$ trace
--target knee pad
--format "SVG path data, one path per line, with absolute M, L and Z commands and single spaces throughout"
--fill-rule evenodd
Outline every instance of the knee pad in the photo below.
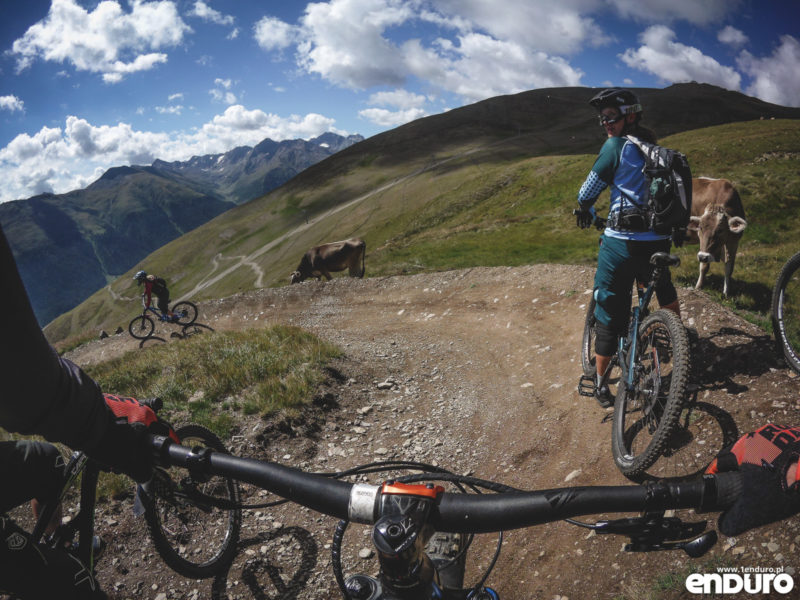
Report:
M 615 354 L 617 347 L 617 334 L 613 331 L 611 327 L 602 323 L 597 321 L 595 325 L 595 350 L 597 354 L 604 356 L 612 356 Z

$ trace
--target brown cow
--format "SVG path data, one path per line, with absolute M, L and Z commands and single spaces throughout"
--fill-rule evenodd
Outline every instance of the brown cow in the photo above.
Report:
M 331 272 L 342 271 L 347 268 L 351 277 L 363 277 L 365 270 L 365 242 L 357 237 L 347 240 L 329 243 L 313 247 L 305 253 L 296 271 L 291 274 L 291 284 L 301 282 L 310 277 L 314 277 L 319 280 L 323 275 L 327 280 L 331 280 Z
M 693 179 L 692 217 L 688 226 L 688 242 L 701 244 L 697 255 L 699 262 L 699 277 L 696 284 L 696 290 L 702 287 L 711 262 L 720 261 L 724 250 L 725 274 L 724 278 L 723 295 L 728 296 L 739 241 L 747 225 L 741 199 L 737 191 L 729 181 L 724 179 L 712 179 L 703 177 Z

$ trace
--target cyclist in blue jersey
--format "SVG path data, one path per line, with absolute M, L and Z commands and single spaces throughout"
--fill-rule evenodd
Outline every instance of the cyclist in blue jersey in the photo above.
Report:
M 651 143 L 656 143 L 655 134 L 641 124 L 642 107 L 636 95 L 628 89 L 610 88 L 599 92 L 589 102 L 598 111 L 600 124 L 605 129 L 607 137 L 593 166 L 578 194 L 579 211 L 576 223 L 582 228 L 591 227 L 595 213 L 593 206 L 603 190 L 610 187 L 610 205 L 607 223 L 601 242 L 594 285 L 596 328 L 596 375 L 598 384 L 616 350 L 619 336 L 625 334 L 631 306 L 631 291 L 635 278 L 645 282 L 651 273 L 649 259 L 654 252 L 669 252 L 672 236 L 657 234 L 648 227 L 644 215 L 647 199 L 647 186 L 643 170 L 645 160 L 640 150 L 624 136 L 632 135 Z M 670 309 L 680 315 L 677 294 L 668 270 L 656 287 L 656 294 L 661 307 Z M 614 403 L 607 385 L 598 386 L 596 390 L 597 400 L 605 409 Z

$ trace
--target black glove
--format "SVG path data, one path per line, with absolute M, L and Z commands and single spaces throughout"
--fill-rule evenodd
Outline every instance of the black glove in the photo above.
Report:
M 591 227 L 594 221 L 595 217 L 595 213 L 593 208 L 587 209 L 580 208 L 579 210 L 575 212 L 576 216 L 577 226 L 583 229 Z
M 728 536 L 737 535 L 755 527 L 781 520 L 800 512 L 800 481 L 797 477 L 797 461 L 800 454 L 800 427 L 790 428 L 773 424 L 767 424 L 756 431 L 746 434 L 730 447 L 723 450 L 707 469 L 706 473 L 714 473 L 739 470 L 742 474 L 743 492 L 733 506 L 719 516 L 719 531 Z
M 109 420 L 109 424 L 105 434 L 96 447 L 86 452 L 89 456 L 114 471 L 124 473 L 140 483 L 148 481 L 152 475 L 153 460 L 148 434 L 170 436 L 175 442 L 181 443 L 169 424 L 159 419 L 153 410 L 135 399 L 108 394 L 104 394 Z

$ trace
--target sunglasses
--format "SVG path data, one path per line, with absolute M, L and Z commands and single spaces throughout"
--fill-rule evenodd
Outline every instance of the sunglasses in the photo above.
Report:
M 612 125 L 618 122 L 623 119 L 624 115 L 618 115 L 617 117 L 613 118 L 603 114 L 598 115 L 599 124 L 602 126 Z

